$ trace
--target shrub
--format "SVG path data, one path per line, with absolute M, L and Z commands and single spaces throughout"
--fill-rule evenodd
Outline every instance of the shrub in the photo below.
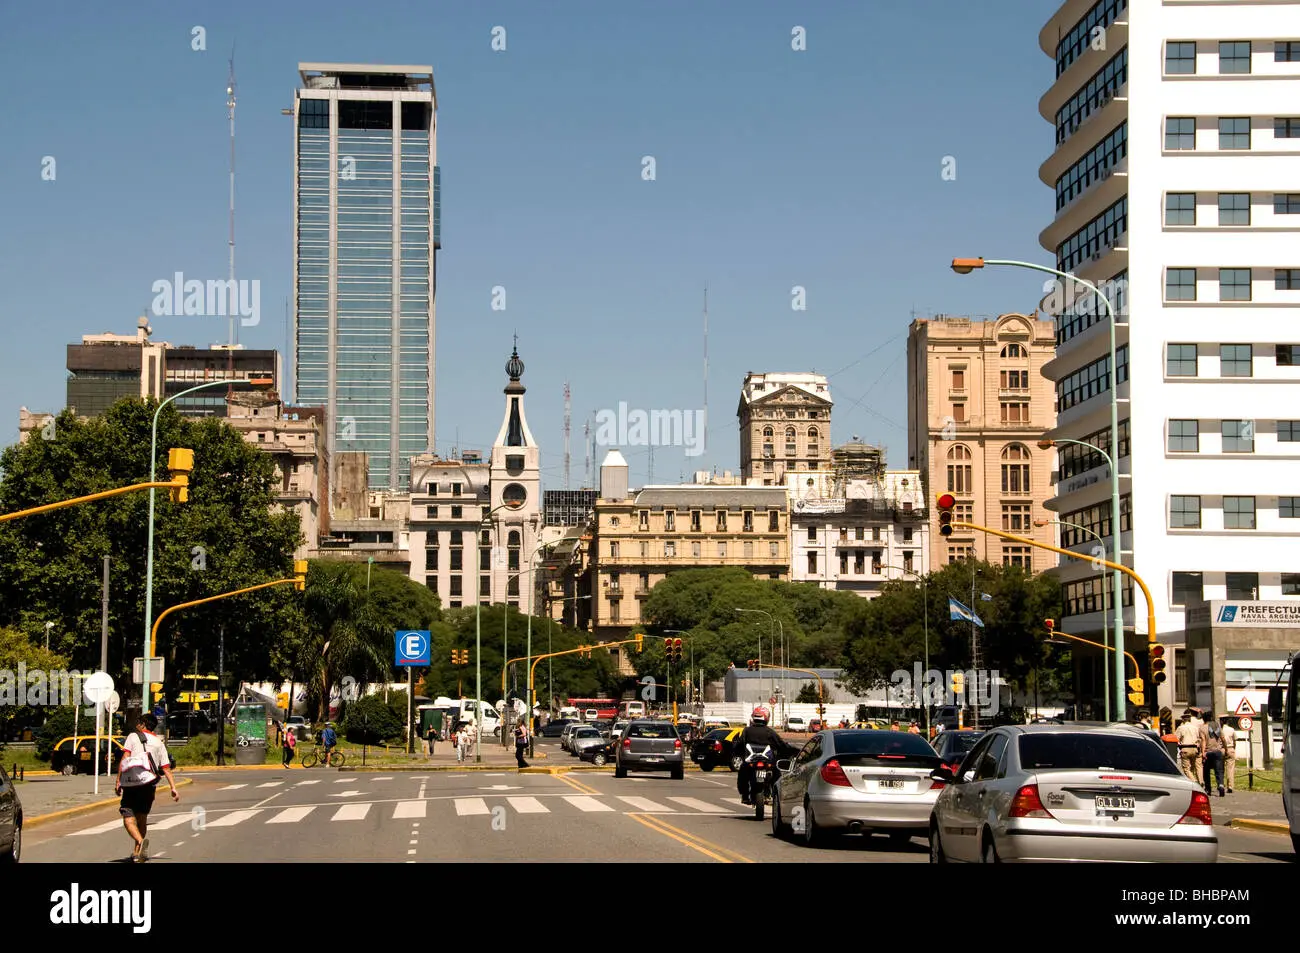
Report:
M 41 761 L 49 761 L 52 756 L 55 745 L 61 740 L 74 734 L 74 725 L 76 721 L 76 714 L 72 706 L 65 706 L 54 710 L 49 716 L 46 721 L 34 734 L 36 757 Z M 90 719 L 88 733 L 94 735 L 94 720 Z
M 342 726 L 342 735 L 355 744 L 376 744 L 403 737 L 405 730 L 405 714 L 399 717 L 390 705 L 384 702 L 382 696 L 370 695 L 349 704 Z

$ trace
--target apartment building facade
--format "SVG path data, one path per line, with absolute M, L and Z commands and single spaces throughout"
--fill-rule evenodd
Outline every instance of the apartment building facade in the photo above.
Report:
M 830 454 L 832 401 L 826 376 L 809 373 L 750 373 L 746 375 L 738 408 L 740 443 L 740 479 L 770 486 L 785 486 L 787 472 L 817 470 L 826 466 Z

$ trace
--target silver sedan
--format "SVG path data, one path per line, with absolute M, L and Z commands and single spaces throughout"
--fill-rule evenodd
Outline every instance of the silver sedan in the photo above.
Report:
M 1183 776 L 1159 743 L 1130 727 L 1064 725 L 1003 726 L 987 733 L 965 759 L 957 776 L 943 768 L 935 776 L 949 781 L 935 804 L 929 830 L 931 862 L 1170 862 L 1215 863 L 1218 847 L 1207 796 L 1200 786 Z
M 596 746 L 603 746 L 609 743 L 609 739 L 594 727 L 580 727 L 571 734 L 569 741 L 569 749 L 572 756 L 579 757 L 585 748 Z
M 780 761 L 777 766 L 782 774 L 775 787 L 772 805 L 772 830 L 779 838 L 792 831 L 808 846 L 817 846 L 828 832 L 871 834 L 877 832 L 888 834 L 897 845 L 905 844 L 914 836 L 924 836 L 934 804 L 944 783 L 930 776 L 943 762 L 922 736 L 888 730 L 823 730 L 807 742 L 793 761 Z

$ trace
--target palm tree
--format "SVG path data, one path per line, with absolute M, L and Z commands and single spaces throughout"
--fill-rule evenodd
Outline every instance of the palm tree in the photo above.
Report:
M 304 598 L 307 633 L 298 662 L 300 669 L 305 672 L 315 692 L 320 693 L 317 703 L 319 720 L 327 719 L 330 689 L 341 676 L 351 676 L 361 689 L 382 677 L 386 669 L 384 629 L 365 593 L 352 580 L 350 567 L 313 567 L 311 572 L 316 578 L 309 581 Z

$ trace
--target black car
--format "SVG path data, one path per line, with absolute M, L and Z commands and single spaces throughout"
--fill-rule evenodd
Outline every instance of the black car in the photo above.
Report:
M 957 774 L 966 755 L 983 736 L 986 732 L 971 730 L 947 730 L 939 733 L 931 744 L 945 765 Z
M 732 747 L 734 739 L 739 736 L 743 729 L 727 727 L 715 729 L 710 731 L 691 745 L 691 760 L 700 766 L 700 770 L 708 772 L 719 766 L 726 765 L 733 771 L 739 771 L 741 759 L 737 756 L 733 758 Z
M 563 734 L 565 727 L 575 723 L 577 719 L 558 719 L 547 723 L 541 730 L 542 737 L 559 737 Z
M 23 820 L 22 807 L 13 782 L 0 766 L 0 863 L 17 863 L 21 856 L 21 840 Z
M 582 749 L 579 754 L 580 761 L 590 762 L 598 767 L 603 766 L 615 760 L 618 743 L 617 738 L 603 745 L 593 745 Z
M 173 713 L 167 717 L 167 728 L 168 736 L 174 738 L 190 738 L 200 734 L 215 733 L 218 729 L 207 712 L 191 710 Z

